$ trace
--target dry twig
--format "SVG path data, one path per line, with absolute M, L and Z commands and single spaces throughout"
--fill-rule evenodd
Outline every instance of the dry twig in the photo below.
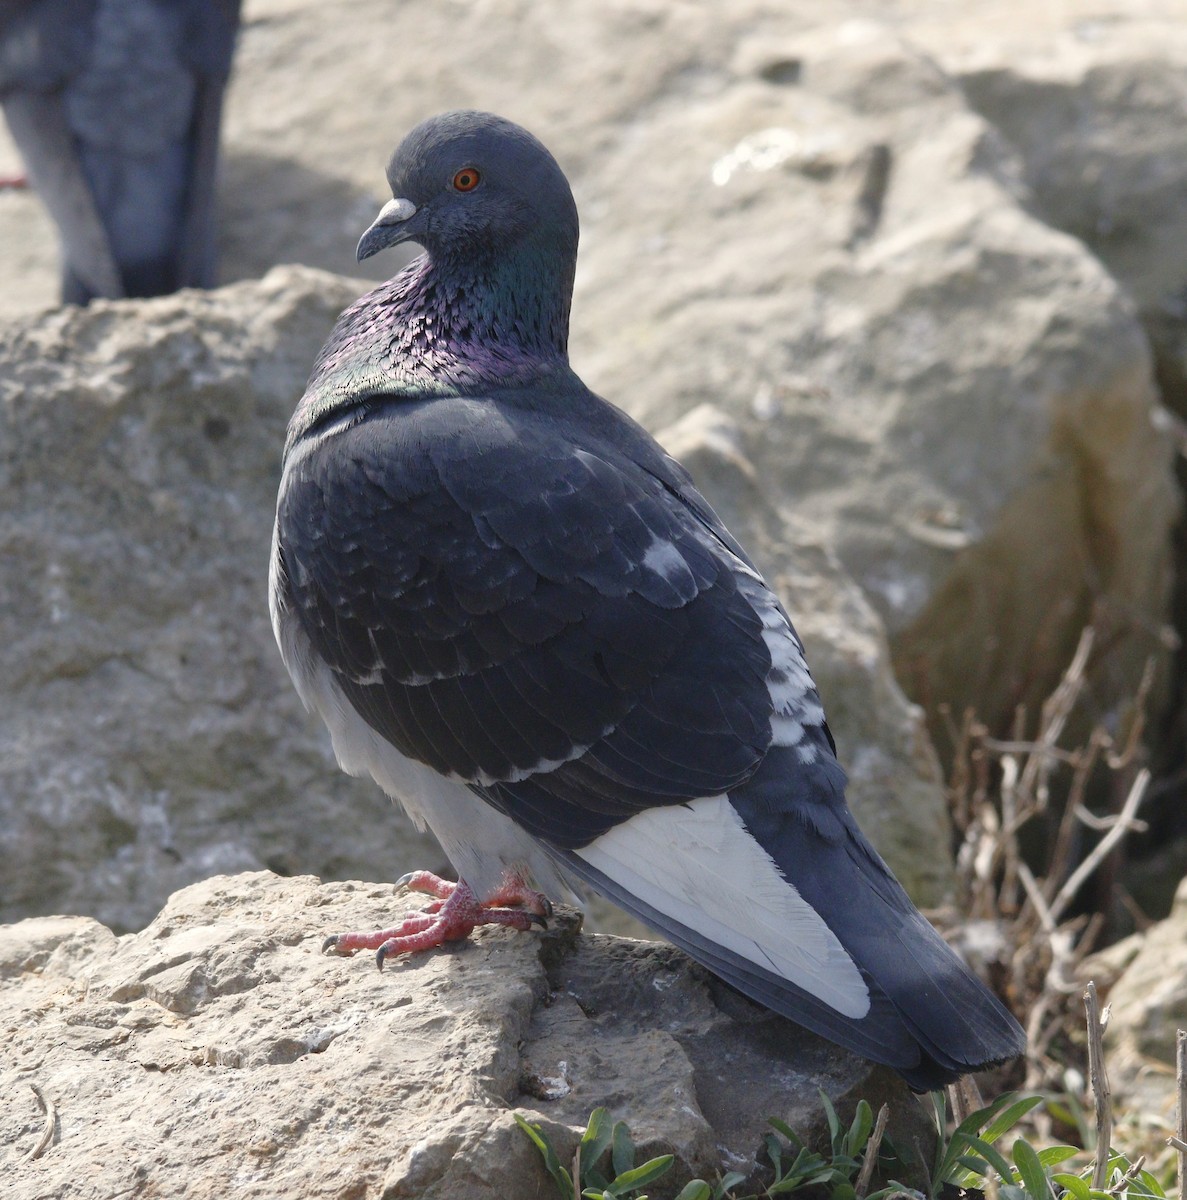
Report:
M 1112 1126 L 1111 1096 L 1103 1052 L 1103 1036 L 1109 1013 L 1107 1007 L 1102 1017 L 1094 981 L 1089 981 L 1083 996 L 1087 1019 L 1089 1070 L 1095 1110 L 1096 1140 L 1092 1188 L 1098 1191 L 1104 1190 L 1110 1153 Z
M 1051 914 L 1057 922 L 1082 885 L 1107 857 L 1112 850 L 1133 827 L 1135 816 L 1150 780 L 1150 772 L 1143 768 L 1133 783 L 1122 810 L 1112 827 L 1080 865 L 1066 880 L 1052 901 Z
M 857 1200 L 865 1200 L 876 1164 L 888 1117 L 888 1105 L 884 1103 L 879 1110 L 874 1127 L 865 1149 L 861 1168 L 854 1187 Z
M 1130 1165 L 1123 1175 L 1113 1185 L 1108 1188 L 1107 1194 L 1117 1197 L 1123 1194 L 1138 1177 L 1142 1171 L 1146 1160 L 1144 1155 L 1139 1155 Z
M 954 732 L 957 755 L 950 787 L 950 810 L 961 841 L 956 859 L 963 917 L 994 923 L 1005 949 L 997 958 L 1008 973 L 1004 988 L 1016 1012 L 1025 1013 L 1029 1048 L 1025 1088 L 1063 1088 L 1065 1064 L 1058 1061 L 1079 1023 L 1073 998 L 1084 990 L 1080 964 L 1106 925 L 1104 913 L 1068 918 L 1079 893 L 1129 833 L 1145 828 L 1136 814 L 1149 792 L 1149 772 L 1137 769 L 1145 704 L 1154 674 L 1148 666 L 1118 741 L 1099 723 L 1076 750 L 1059 745 L 1085 688 L 1095 640 L 1092 628 L 1086 629 L 1059 684 L 1044 704 L 1033 740 L 1026 740 L 1025 715 L 1020 709 L 1008 738 L 995 740 L 970 711 Z M 1055 793 L 1062 806 L 1041 869 L 1035 869 L 1022 855 L 1018 834 L 1050 808 Z M 1102 817 L 1088 809 L 1088 795 L 1104 771 L 1134 775 L 1120 813 Z M 1077 863 L 1078 849 L 1090 829 L 1095 846 Z
M 1176 1043 L 1177 1120 L 1176 1125 L 1176 1135 L 1168 1140 L 1177 1151 L 1179 1195 L 1182 1200 L 1187 1194 L 1184 1189 L 1187 1188 L 1187 1030 L 1177 1029 Z

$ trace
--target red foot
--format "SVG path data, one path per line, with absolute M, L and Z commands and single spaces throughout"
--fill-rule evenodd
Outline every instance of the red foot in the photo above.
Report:
M 484 904 L 463 880 L 455 884 L 426 871 L 416 871 L 403 876 L 396 884 L 436 897 L 421 913 L 409 915 L 397 927 L 370 933 L 347 933 L 327 938 L 321 949 L 349 956 L 362 949 L 375 949 L 377 966 L 382 969 L 385 959 L 394 954 L 409 953 L 441 946 L 447 942 L 465 939 L 479 924 L 502 924 L 525 932 L 535 923 L 545 928 L 552 909 L 547 897 L 528 888 L 521 878 L 509 874 Z
M 0 176 L 0 190 L 20 190 L 27 189 L 29 185 L 27 175 L 23 174 Z

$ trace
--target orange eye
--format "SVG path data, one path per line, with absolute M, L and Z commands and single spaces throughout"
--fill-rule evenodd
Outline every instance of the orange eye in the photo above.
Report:
M 480 180 L 480 173 L 475 168 L 463 168 L 456 173 L 452 182 L 454 188 L 461 192 L 469 192 L 477 186 Z

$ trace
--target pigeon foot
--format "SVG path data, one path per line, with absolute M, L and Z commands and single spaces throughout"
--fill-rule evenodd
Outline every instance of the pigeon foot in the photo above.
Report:
M 544 894 L 528 887 L 523 878 L 514 872 L 506 871 L 500 886 L 482 902 L 482 907 L 518 908 L 546 919 L 552 916 L 552 904 Z M 427 871 L 420 870 L 407 873 L 396 881 L 395 886 L 430 895 L 440 900 L 447 900 L 459 885 Z M 434 912 L 439 910 L 440 905 L 428 905 L 423 911 Z
M 553 909 L 546 897 L 530 888 L 517 876 L 508 874 L 498 889 L 483 903 L 463 880 L 455 884 L 426 871 L 415 871 L 402 877 L 396 884 L 435 897 L 422 912 L 411 914 L 395 927 L 369 933 L 345 933 L 328 937 L 322 945 L 322 951 L 349 956 L 362 949 L 375 950 L 377 966 L 382 969 L 385 960 L 393 955 L 409 953 L 440 947 L 446 943 L 465 939 L 477 925 L 500 924 L 525 932 L 535 924 L 545 928 Z

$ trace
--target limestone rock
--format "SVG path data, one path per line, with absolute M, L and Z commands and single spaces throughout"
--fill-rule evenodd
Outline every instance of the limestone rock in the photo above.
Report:
M 678 1166 L 651 1195 L 669 1197 L 692 1172 L 711 1172 L 722 1160 L 747 1171 L 775 1115 L 812 1138 L 822 1132 L 818 1086 L 845 1110 L 859 1093 L 892 1101 L 900 1121 L 920 1111 L 901 1082 L 729 993 L 673 948 L 582 934 L 571 912 L 545 937 L 484 930 L 472 941 L 376 970 L 368 954 L 349 961 L 318 952 L 326 933 L 387 923 L 404 906 L 391 887 L 256 874 L 209 879 L 176 894 L 146 930 L 119 938 L 87 918 L 38 918 L 0 929 L 0 1025 L 6 1044 L 0 1067 L 0 1145 L 7 1147 L 5 1196 L 17 1200 L 65 1194 L 82 1178 L 95 1196 L 142 1190 L 163 1197 L 275 1196 L 495 1200 L 552 1196 L 536 1151 L 513 1123 L 513 1111 L 542 1126 L 566 1158 L 593 1107 L 603 1104 L 629 1124 L 640 1154 L 675 1153 Z M 54 1107 L 53 1135 L 43 1154 L 29 1161 L 45 1124 L 32 1086 Z
M 286 423 L 316 351 L 356 286 L 323 273 L 281 269 L 260 283 L 136 303 L 103 303 L 0 326 L 0 642 L 0 911 L 6 919 L 47 912 L 85 912 L 122 931 L 145 924 L 174 888 L 218 871 L 258 867 L 389 878 L 442 857 L 370 782 L 350 780 L 338 771 L 320 722 L 304 713 L 279 660 L 266 613 L 266 574 L 280 455 Z
M 1170 915 L 1143 933 L 1120 944 L 1128 960 L 1107 996 L 1112 1011 L 1106 1045 L 1111 1085 L 1115 1098 L 1126 1110 L 1164 1118 L 1173 1129 L 1176 1098 L 1175 1072 L 1176 1030 L 1187 1028 L 1187 878 L 1179 886 Z
M 1155 6 L 1121 18 L 1083 0 L 1068 4 L 1053 27 L 986 28 L 986 22 L 959 21 L 941 34 L 920 33 L 962 86 L 972 105 L 1007 138 L 1019 156 L 1028 205 L 1046 222 L 1077 237 L 1093 250 L 1132 296 L 1153 347 L 1162 398 L 1180 416 L 1187 416 L 1187 34 L 1178 11 L 1171 20 Z

